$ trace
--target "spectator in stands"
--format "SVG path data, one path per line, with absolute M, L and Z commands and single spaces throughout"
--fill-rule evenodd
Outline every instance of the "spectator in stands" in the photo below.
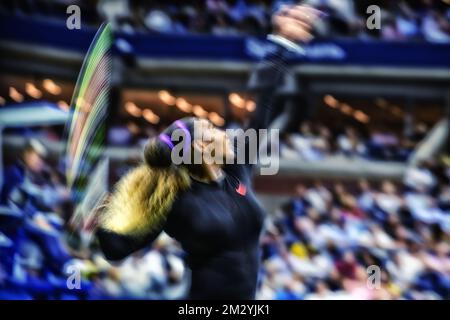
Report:
M 240 0 L 207 0 L 203 1 L 178 1 L 169 3 L 161 1 L 144 2 L 140 1 L 87 1 L 71 1 L 70 4 L 75 4 L 81 7 L 84 22 L 97 25 L 103 20 L 109 20 L 115 29 L 130 33 L 139 30 L 165 34 L 175 34 L 198 33 L 220 35 L 262 35 L 268 32 L 271 11 L 279 9 L 283 4 L 296 3 L 292 0 L 273 0 L 269 1 L 257 0 L 248 1 Z M 383 28 L 379 30 L 370 30 L 366 28 L 367 6 L 377 2 L 346 0 L 308 0 L 304 2 L 312 5 L 327 13 L 328 17 L 315 26 L 315 32 L 324 37 L 378 38 L 397 41 L 412 41 L 424 39 L 431 42 L 448 43 L 450 39 L 450 8 L 444 2 L 427 0 L 417 1 L 403 0 L 397 3 L 387 5 L 382 1 L 378 3 L 382 9 Z M 62 21 L 66 18 L 65 9 L 68 5 L 67 1 L 1 1 L 0 11 L 21 15 L 30 15 L 51 17 Z
M 397 12 L 395 20 L 397 29 L 399 35 L 398 40 L 409 40 L 418 39 L 420 36 L 420 20 L 419 16 L 409 5 L 406 1 L 401 1 L 398 5 Z
M 10 199 L 11 193 L 17 190 L 22 185 L 26 183 L 30 185 L 41 185 L 46 182 L 46 175 L 45 177 L 46 166 L 44 159 L 47 154 L 45 147 L 38 141 L 32 138 L 26 146 L 17 162 L 6 169 L 5 176 L 5 183 L 2 189 L 1 198 L 1 203 L 6 204 Z
M 379 128 L 369 129 L 370 133 L 369 138 L 363 138 L 363 132 L 349 125 L 345 125 L 343 134 L 338 134 L 336 139 L 331 132 L 340 132 L 332 124 L 314 123 L 307 121 L 300 124 L 298 133 L 294 133 L 286 132 L 281 135 L 280 153 L 282 158 L 296 159 L 300 158 L 306 161 L 314 161 L 341 156 L 373 160 L 403 162 L 408 160 L 417 144 L 422 140 L 425 134 L 426 125 L 421 123 L 415 126 L 412 134 L 406 135 L 398 135 L 387 129 Z
M 448 185 L 448 180 L 437 179 L 433 172 L 435 184 L 441 184 L 440 188 L 423 188 L 424 183 L 417 183 L 416 189 L 407 187 L 404 191 L 389 181 L 383 181 L 379 189 L 375 188 L 366 181 L 360 181 L 360 191 L 354 193 L 349 191 L 340 184 L 335 185 L 333 193 L 322 184 L 316 183 L 310 187 L 299 185 L 296 190 L 297 195 L 288 206 L 283 207 L 284 214 L 279 214 L 271 219 L 268 230 L 276 230 L 276 236 L 264 236 L 263 247 L 270 248 L 270 244 L 278 249 L 266 251 L 272 253 L 264 257 L 263 269 L 266 273 L 260 292 L 263 298 L 302 299 L 427 299 L 445 298 L 450 295 L 450 270 L 448 269 L 450 252 L 447 242 L 450 232 L 448 225 L 448 211 L 444 211 L 430 195 L 431 190 L 446 190 L 442 185 Z M 368 288 L 366 268 L 373 265 L 378 266 L 382 269 L 379 289 L 373 290 Z M 319 194 L 326 199 L 329 193 L 333 194 L 327 210 L 320 215 L 317 209 Z M 301 278 L 304 286 L 298 292 L 287 286 L 283 279 L 290 278 Z M 359 209 L 362 216 L 348 214 L 349 203 Z M 413 213 L 423 207 L 423 216 Z M 424 196 L 425 202 L 419 199 Z
M 281 150 L 282 154 L 289 157 L 299 157 L 307 161 L 321 160 L 329 149 L 329 144 L 328 140 L 330 135 L 329 131 L 323 127 L 320 128 L 320 136 L 314 133 L 312 125 L 308 122 L 303 122 L 299 128 L 299 132 L 287 135 L 287 144 L 284 149 Z
M 406 171 L 404 181 L 405 186 L 414 191 L 420 193 L 430 193 L 437 183 L 436 178 L 432 171 L 430 170 L 434 165 L 429 161 L 422 161 L 415 166 L 412 166 Z
M 365 146 L 362 141 L 355 129 L 349 126 L 344 129 L 344 134 L 339 135 L 337 139 L 338 149 L 343 155 L 348 156 L 365 156 L 367 151 Z
M 271 11 L 279 9 L 282 5 L 296 2 L 291 0 L 273 0 L 269 1 L 255 0 L 250 1 L 238 0 L 207 0 L 203 1 L 188 1 L 169 3 L 161 1 L 144 2 L 140 1 L 92 1 L 86 2 L 78 1 L 69 3 L 79 5 L 83 14 L 83 21 L 92 24 L 97 24 L 106 19 L 111 22 L 115 29 L 130 33 L 140 30 L 166 34 L 175 34 L 198 33 L 219 35 L 262 35 L 267 33 Z M 386 4 L 382 1 L 378 2 L 346 0 L 308 0 L 304 2 L 312 5 L 327 13 L 328 17 L 315 26 L 315 32 L 324 37 L 378 38 L 397 41 L 412 41 L 424 39 L 431 42 L 448 43 L 450 39 L 450 9 L 445 2 L 425 0 L 420 2 L 405 0 L 392 4 Z M 21 15 L 30 15 L 51 17 L 61 20 L 65 20 L 65 9 L 68 5 L 67 1 L 39 1 L 2 1 L 0 5 L 0 11 Z M 369 4 L 379 4 L 382 9 L 382 30 L 370 30 L 366 28 L 367 8 Z
M 426 40 L 430 42 L 444 43 L 448 43 L 450 40 L 450 23 L 448 17 L 445 16 L 445 12 L 443 12 L 433 5 L 433 1 L 426 0 L 428 1 L 423 1 L 426 7 L 422 22 L 422 31 Z

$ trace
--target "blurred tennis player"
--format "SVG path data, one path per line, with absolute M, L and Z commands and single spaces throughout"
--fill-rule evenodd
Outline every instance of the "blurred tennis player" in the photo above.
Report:
M 187 262 L 192 272 L 190 299 L 254 299 L 259 268 L 259 239 L 265 214 L 251 189 L 251 166 L 247 164 L 224 164 L 213 161 L 219 157 L 234 157 L 240 146 L 233 147 L 231 137 L 208 121 L 195 118 L 183 118 L 175 122 L 156 138 L 152 138 L 145 147 L 144 155 L 145 163 L 131 171 L 120 180 L 98 219 L 96 234 L 103 252 L 108 260 L 119 260 L 149 245 L 163 231 L 180 242 L 187 255 Z M 273 16 L 273 32 L 268 39 L 276 44 L 277 50 L 266 57 L 257 72 L 260 90 L 257 99 L 257 108 L 250 122 L 250 127 L 256 129 L 267 127 L 272 115 L 271 103 L 276 88 L 282 79 L 288 51 L 302 49 L 296 43 L 309 41 L 312 37 L 310 32 L 312 24 L 320 17 L 321 12 L 307 6 L 286 6 Z M 202 160 L 200 164 L 185 163 L 174 165 L 173 151 L 179 141 L 173 138 L 173 133 L 178 130 L 183 133 L 183 157 L 193 158 L 200 155 Z M 211 143 L 225 146 L 214 153 L 214 160 L 205 151 Z M 196 138 L 199 132 L 194 133 L 194 127 L 201 130 L 201 139 Z

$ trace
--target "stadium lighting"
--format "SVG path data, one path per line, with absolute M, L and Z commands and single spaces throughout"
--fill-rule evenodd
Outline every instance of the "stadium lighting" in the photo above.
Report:
M 218 114 L 215 112 L 210 112 L 208 116 L 209 120 L 217 126 L 223 126 L 225 122 L 223 118 Z
M 363 123 L 367 123 L 370 122 L 370 119 L 368 115 L 367 115 L 363 112 L 359 110 L 356 110 L 353 114 L 354 118 L 358 121 Z
M 55 82 L 50 79 L 45 79 L 43 82 L 43 86 L 45 90 L 54 95 L 59 95 L 61 92 L 62 91 L 60 86 L 58 86 Z
M 26 85 L 25 90 L 28 95 L 36 99 L 40 99 L 42 96 L 42 91 L 37 88 L 33 83 L 27 82 Z
M 193 112 L 197 117 L 204 118 L 208 115 L 208 112 L 204 110 L 202 106 L 198 105 L 195 105 L 193 108 Z
M 177 98 L 176 101 L 176 106 L 182 111 L 188 113 L 192 112 L 192 105 L 189 103 L 183 98 Z
M 158 92 L 158 96 L 161 101 L 168 105 L 174 105 L 176 101 L 176 98 L 169 93 L 169 92 L 165 90 L 162 90 Z
M 153 122 L 151 123 L 156 124 L 158 124 L 160 120 L 160 117 L 158 116 L 159 115 L 153 114 Z
M 24 98 L 24 97 L 17 89 L 13 87 L 9 87 L 9 95 L 15 102 L 19 103 L 23 102 Z
M 131 102 L 127 102 L 126 104 L 125 102 L 125 110 L 131 115 L 135 117 L 141 117 L 142 115 L 142 110 L 138 107 L 137 107 L 135 103 Z
M 349 104 L 343 103 L 340 108 L 340 111 L 345 114 L 350 115 L 353 113 L 353 109 L 348 105 Z
M 229 100 L 232 104 L 241 109 L 245 107 L 245 100 L 236 93 L 231 93 L 229 96 Z
M 253 112 L 256 108 L 256 103 L 252 100 L 248 100 L 246 103 L 246 108 L 248 112 Z
M 153 112 L 153 111 L 149 109 L 145 109 L 142 113 L 144 119 L 153 124 L 155 124 L 159 123 L 160 119 L 160 117 Z
M 333 108 L 338 108 L 339 104 L 339 101 L 332 96 L 330 95 L 325 95 L 324 98 L 324 103 L 330 107 Z
M 340 112 L 344 114 L 349 116 L 353 116 L 354 119 L 362 123 L 366 123 L 370 122 L 370 117 L 362 111 L 353 109 L 349 104 L 340 102 L 332 96 L 330 95 L 325 95 L 323 100 L 325 104 L 332 108 L 338 109 Z M 376 103 L 379 104 L 382 99 L 377 99 Z

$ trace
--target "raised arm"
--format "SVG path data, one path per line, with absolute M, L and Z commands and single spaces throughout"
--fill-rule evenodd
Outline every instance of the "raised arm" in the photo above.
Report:
M 251 75 L 249 89 L 251 92 L 255 92 L 255 97 L 256 109 L 250 119 L 247 129 L 253 129 L 257 130 L 267 128 L 269 125 L 274 113 L 274 109 L 275 93 L 278 87 L 282 84 L 287 68 L 287 62 L 289 54 L 288 50 L 282 46 L 276 44 L 275 51 L 268 53 L 261 62 L 260 61 Z
M 287 69 L 287 61 L 290 55 L 295 54 L 303 54 L 304 50 L 299 43 L 305 43 L 312 39 L 310 32 L 312 24 L 320 17 L 321 12 L 311 7 L 298 6 L 285 6 L 273 15 L 273 33 L 268 36 L 268 40 L 275 44 L 275 50 L 268 53 L 264 59 L 259 63 L 252 75 L 250 82 L 250 89 L 256 92 L 256 109 L 250 121 L 248 128 L 259 129 L 267 128 L 269 125 L 274 113 L 273 103 L 274 104 L 276 90 L 282 82 Z
M 282 82 L 288 67 L 288 62 L 289 56 L 296 54 L 304 54 L 302 44 L 312 39 L 310 32 L 313 23 L 321 16 L 321 12 L 313 8 L 304 6 L 286 6 L 273 15 L 273 33 L 268 36 L 268 40 L 272 42 L 275 46 L 275 50 L 269 52 L 261 62 L 257 66 L 250 79 L 250 90 L 256 92 L 256 109 L 251 118 L 247 129 L 253 129 L 257 131 L 252 133 L 247 131 L 244 135 L 235 137 L 235 151 L 244 161 L 238 162 L 239 166 L 233 166 L 239 176 L 249 178 L 258 153 L 261 136 L 258 130 L 268 128 L 275 112 L 274 103 L 276 96 L 276 91 Z M 254 137 L 256 141 L 251 141 L 250 137 Z M 244 159 L 241 155 L 245 155 Z

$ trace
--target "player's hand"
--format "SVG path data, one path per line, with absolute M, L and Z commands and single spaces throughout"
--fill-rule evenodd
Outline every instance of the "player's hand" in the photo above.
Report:
M 293 42 L 308 42 L 313 38 L 311 31 L 314 23 L 324 15 L 322 11 L 316 9 L 308 6 L 298 5 L 285 5 L 272 16 L 272 22 L 274 29 L 274 34 L 279 35 Z

